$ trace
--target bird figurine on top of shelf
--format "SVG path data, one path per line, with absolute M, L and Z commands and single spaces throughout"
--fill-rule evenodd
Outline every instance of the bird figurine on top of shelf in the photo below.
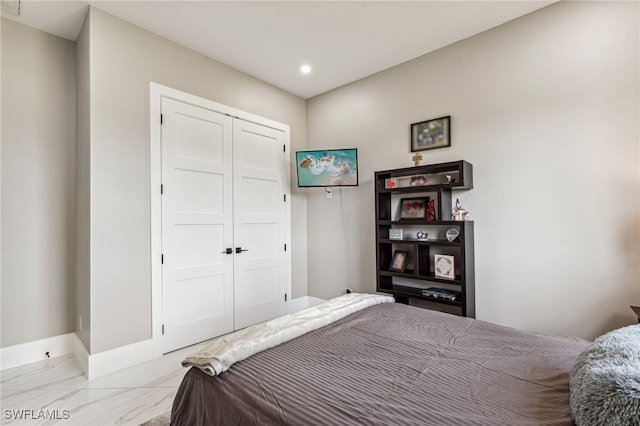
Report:
M 455 207 L 453 208 L 451 218 L 455 221 L 460 221 L 469 220 L 470 218 L 469 212 L 461 206 L 459 199 L 456 199 Z

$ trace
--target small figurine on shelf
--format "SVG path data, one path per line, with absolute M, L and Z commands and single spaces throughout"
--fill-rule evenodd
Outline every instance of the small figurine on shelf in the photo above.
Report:
M 444 183 L 448 184 L 452 184 L 456 182 L 454 181 L 457 180 L 450 175 L 446 175 L 446 182 Z
M 393 189 L 397 187 L 398 185 L 397 179 L 395 178 L 389 178 L 385 179 L 385 189 Z
M 421 240 L 425 240 L 428 239 L 428 234 L 426 232 L 420 231 L 418 231 L 416 237 L 417 235 L 417 239 Z
M 437 220 L 435 210 L 434 201 L 436 201 L 432 199 L 428 201 L 427 208 L 427 215 L 426 217 L 428 222 L 432 222 Z
M 460 221 L 469 220 L 469 212 L 461 206 L 459 199 L 456 199 L 455 207 L 452 211 L 452 215 L 451 216 L 453 221 Z

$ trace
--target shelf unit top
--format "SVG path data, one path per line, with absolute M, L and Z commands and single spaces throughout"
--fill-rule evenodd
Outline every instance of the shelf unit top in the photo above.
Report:
M 379 240 L 380 243 L 395 244 L 412 244 L 427 245 L 450 246 L 461 246 L 463 243 L 459 241 L 451 241 L 440 239 L 427 239 L 407 238 L 399 239 L 383 238 Z
M 416 225 L 426 226 L 424 225 L 445 226 L 473 226 L 474 220 L 455 221 L 451 220 L 447 221 L 437 221 L 417 220 L 412 220 L 379 220 L 379 225 L 403 225 L 407 226 Z
M 416 169 L 424 169 L 423 173 L 442 173 L 464 169 L 464 167 L 472 167 L 472 164 L 464 160 L 451 161 L 453 162 L 422 165 L 381 171 L 374 172 L 377 174 L 390 174 L 396 176 L 408 176 L 415 173 Z
M 431 174 L 458 173 L 459 177 L 457 181 L 449 184 L 443 183 L 411 187 L 395 188 L 377 188 L 378 192 L 382 193 L 389 192 L 411 192 L 430 191 L 447 188 L 464 189 L 473 189 L 472 174 L 472 164 L 464 160 L 457 160 L 459 161 L 418 166 L 380 171 L 375 172 L 376 178 L 384 178 L 405 177 L 417 174 Z

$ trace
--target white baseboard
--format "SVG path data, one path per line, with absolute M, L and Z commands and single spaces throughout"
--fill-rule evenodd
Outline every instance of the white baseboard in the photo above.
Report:
M 104 375 L 148 361 L 154 358 L 152 351 L 152 340 L 147 340 L 124 346 L 96 354 L 89 354 L 79 336 L 75 332 L 63 335 L 8 347 L 0 349 L 0 370 L 17 367 L 46 359 L 46 351 L 52 358 L 73 353 L 81 368 L 89 380 Z
M 293 313 L 316 305 L 325 301 L 324 299 L 317 298 L 310 296 L 304 296 L 295 299 L 291 299 L 288 303 L 287 308 L 287 313 Z
M 317 305 L 326 301 L 325 299 L 318 298 L 310 296 L 306 296 L 307 300 L 307 307 L 311 307 Z
M 90 354 L 76 332 L 8 347 L 0 349 L 0 370 L 21 366 L 46 359 L 45 353 L 49 352 L 49 357 L 55 357 L 73 353 L 80 366 L 89 380 L 154 359 L 153 340 L 149 339 L 95 354 Z M 321 303 L 326 300 L 309 296 L 304 296 L 289 301 L 287 305 L 287 313 L 292 313 Z
M 74 352 L 76 358 L 80 366 L 89 380 L 123 369 L 148 361 L 154 358 L 152 351 L 152 341 L 151 339 L 120 347 L 110 350 L 95 354 L 89 354 L 83 343 L 76 333 Z
M 50 357 L 56 357 L 73 353 L 74 351 L 74 340 L 75 332 L 11 346 L 0 349 L 0 370 L 3 370 L 20 366 L 43 360 L 47 358 L 47 351 Z
M 95 354 L 88 355 L 86 376 L 89 380 L 148 361 L 154 359 L 152 339 L 147 340 L 116 348 Z

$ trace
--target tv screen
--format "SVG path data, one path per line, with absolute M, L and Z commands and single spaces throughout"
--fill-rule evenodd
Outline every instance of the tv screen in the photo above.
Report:
M 296 151 L 298 187 L 322 187 L 345 186 L 358 186 L 357 148 L 351 148 L 349 149 L 316 150 L 306 151 Z

